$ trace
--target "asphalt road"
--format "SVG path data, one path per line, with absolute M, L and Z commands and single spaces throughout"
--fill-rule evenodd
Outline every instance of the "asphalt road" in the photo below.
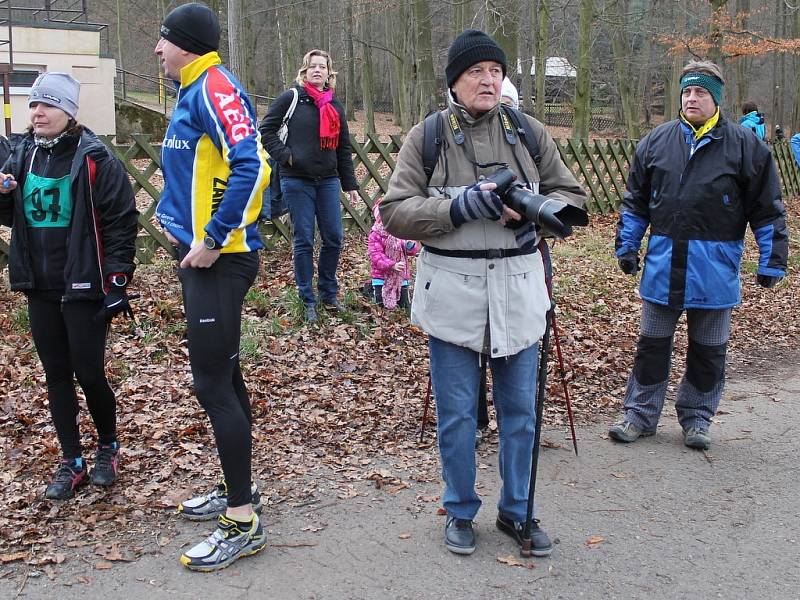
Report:
M 708 454 L 684 448 L 673 410 L 666 410 L 656 436 L 623 446 L 606 439 L 606 424 L 579 428 L 581 456 L 575 459 L 564 431 L 547 430 L 543 437 L 556 447 L 543 451 L 538 499 L 543 526 L 558 543 L 549 559 L 519 559 L 516 546 L 494 527 L 497 482 L 496 457 L 490 444 L 481 453 L 479 479 L 485 502 L 476 522 L 479 549 L 469 558 L 450 554 L 442 544 L 443 517 L 437 515 L 439 485 L 417 483 L 397 493 L 376 489 L 370 481 L 360 484 L 361 495 L 347 500 L 321 497 L 317 503 L 295 508 L 283 505 L 261 517 L 270 534 L 270 546 L 259 555 L 243 559 L 219 574 L 188 573 L 176 560 L 182 546 L 194 543 L 208 531 L 208 524 L 184 523 L 173 542 L 135 561 L 104 570 L 92 570 L 84 561 L 72 560 L 59 567 L 53 579 L 17 563 L 0 566 L 0 598 L 121 599 L 273 598 L 277 599 L 566 598 L 731 599 L 748 598 L 800 599 L 800 471 L 797 466 L 800 447 L 800 375 L 795 361 L 762 365 L 756 371 L 780 370 L 770 376 L 731 371 L 726 394 L 712 431 L 714 441 Z

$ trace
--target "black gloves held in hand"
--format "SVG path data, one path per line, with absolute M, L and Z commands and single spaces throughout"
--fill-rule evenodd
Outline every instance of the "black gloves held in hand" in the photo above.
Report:
M 618 257 L 618 263 L 620 268 L 626 275 L 635 275 L 639 269 L 639 258 L 637 252 L 630 251 Z
M 110 323 L 117 314 L 122 313 L 133 321 L 134 316 L 129 300 L 138 297 L 138 295 L 129 296 L 124 287 L 112 287 L 106 295 L 103 303 L 103 307 L 95 316 L 95 320 Z
M 757 283 L 762 287 L 767 288 L 771 288 L 778 284 L 784 277 L 778 276 L 774 276 L 758 274 L 757 277 Z
M 466 189 L 453 200 L 450 209 L 450 215 L 454 225 L 459 227 L 468 221 L 473 221 L 481 218 L 496 221 L 501 218 L 503 211 L 503 202 L 494 190 L 480 190 L 480 182 Z

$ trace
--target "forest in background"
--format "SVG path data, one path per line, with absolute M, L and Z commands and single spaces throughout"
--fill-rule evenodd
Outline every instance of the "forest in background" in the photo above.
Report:
M 624 136 L 638 138 L 646 127 L 676 115 L 678 107 L 678 75 L 681 67 L 692 58 L 709 58 L 722 64 L 726 78 L 724 111 L 737 117 L 742 101 L 753 100 L 766 115 L 772 133 L 775 123 L 792 132 L 800 130 L 800 78 L 796 77 L 800 39 L 800 7 L 781 0 L 396 0 L 211 0 L 205 2 L 219 13 L 223 28 L 221 54 L 249 92 L 272 98 L 281 92 L 294 78 L 304 53 L 313 47 L 330 50 L 338 74 L 337 93 L 352 116 L 355 109 L 365 109 L 366 130 L 374 129 L 374 111 L 393 112 L 395 122 L 405 131 L 444 99 L 444 71 L 449 43 L 464 28 L 475 27 L 493 34 L 509 56 L 509 71 L 525 100 L 525 109 L 543 120 L 547 103 L 558 103 L 571 111 L 574 138 L 587 138 L 592 114 L 610 115 Z M 157 77 L 159 66 L 153 52 L 162 16 L 183 1 L 153 0 L 83 0 L 89 21 L 107 23 L 106 50 L 123 70 Z M 544 61 L 548 57 L 565 57 L 575 69 L 575 77 L 545 77 Z M 42 0 L 16 0 L 13 5 L 41 4 Z

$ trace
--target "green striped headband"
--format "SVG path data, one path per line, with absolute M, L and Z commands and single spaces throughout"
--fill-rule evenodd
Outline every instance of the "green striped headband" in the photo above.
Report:
M 712 96 L 716 105 L 720 106 L 724 85 L 717 77 L 701 72 L 689 72 L 682 77 L 680 81 L 680 87 L 681 95 L 685 88 L 692 86 L 697 86 L 706 89 Z

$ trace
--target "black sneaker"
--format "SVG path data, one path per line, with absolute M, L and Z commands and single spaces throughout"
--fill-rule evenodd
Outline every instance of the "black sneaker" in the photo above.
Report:
M 189 499 L 179 504 L 177 508 L 178 513 L 190 520 L 201 521 L 210 520 L 225 514 L 227 507 L 227 499 L 228 495 L 226 483 L 223 481 L 216 485 L 212 491 L 206 494 Z M 254 482 L 251 486 L 252 499 L 251 502 L 253 510 L 256 514 L 260 514 L 262 510 L 262 504 L 260 494 L 256 484 Z
M 475 537 L 473 529 L 473 524 L 471 520 L 448 517 L 445 528 L 445 544 L 448 550 L 454 553 L 464 555 L 471 555 L 475 550 Z
M 548 556 L 552 553 L 553 547 L 552 543 L 549 537 L 539 526 L 539 519 L 534 519 L 531 524 L 530 532 L 531 540 L 531 552 L 533 556 L 542 557 Z M 524 523 L 515 521 L 498 512 L 496 523 L 497 528 L 514 539 L 521 548 L 523 544 Z
M 81 459 L 63 459 L 59 464 L 58 468 L 51 482 L 46 489 L 45 498 L 52 500 L 66 500 L 73 497 L 76 489 L 88 482 L 88 475 L 85 462 Z
M 110 444 L 100 444 L 95 456 L 95 463 L 90 474 L 90 479 L 92 484 L 102 486 L 111 486 L 117 479 L 119 467 L 119 445 L 117 441 Z

